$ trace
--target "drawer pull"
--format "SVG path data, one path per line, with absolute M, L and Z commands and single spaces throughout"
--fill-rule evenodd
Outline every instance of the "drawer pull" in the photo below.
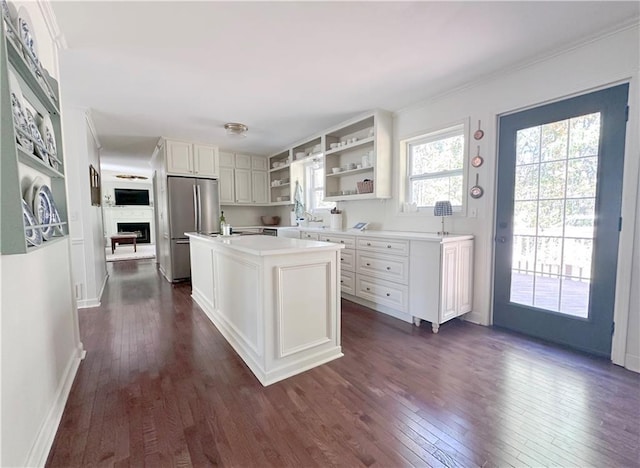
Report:
M 344 258 L 339 259 L 342 261 L 344 261 Z
M 392 246 L 391 245 L 387 245 L 387 248 L 391 248 Z
M 365 289 L 368 291 L 370 291 L 370 288 L 368 287 Z
M 342 283 L 344 283 L 344 280 L 339 281 Z
M 328 238 L 324 240 L 327 242 L 330 242 L 330 239 Z
M 344 244 L 344 240 L 341 240 L 340 243 Z
M 367 246 L 371 246 L 371 243 L 367 243 Z
M 370 263 L 366 263 L 366 266 L 370 266 Z
M 392 270 L 391 269 L 391 267 L 387 266 L 386 269 L 388 271 Z
M 388 298 L 391 294 L 390 293 L 386 293 L 386 295 Z

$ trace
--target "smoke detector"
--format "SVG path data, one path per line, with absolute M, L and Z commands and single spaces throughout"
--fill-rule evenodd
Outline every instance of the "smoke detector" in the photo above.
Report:
M 246 137 L 246 132 L 248 131 L 248 127 L 241 123 L 225 123 L 224 127 L 228 136 L 236 138 L 242 138 Z

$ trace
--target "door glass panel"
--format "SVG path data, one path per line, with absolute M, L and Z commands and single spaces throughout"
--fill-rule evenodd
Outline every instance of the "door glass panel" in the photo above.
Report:
M 600 131 L 600 113 L 594 113 L 517 131 L 514 195 L 513 243 L 510 300 L 515 303 L 584 318 L 588 316 L 594 229 L 595 201 Z

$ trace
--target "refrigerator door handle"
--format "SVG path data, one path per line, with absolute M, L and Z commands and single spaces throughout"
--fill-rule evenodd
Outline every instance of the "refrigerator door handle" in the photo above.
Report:
M 194 214 L 194 231 L 197 232 L 199 231 L 199 219 L 198 200 L 198 196 L 197 191 L 195 183 L 192 187 L 193 191 Z
M 197 196 L 197 221 L 198 225 L 197 228 L 197 232 L 201 232 L 202 230 L 202 210 L 201 197 L 200 186 L 196 184 Z
M 189 244 L 190 242 L 190 240 L 186 239 L 188 240 L 179 240 L 175 241 L 175 244 Z

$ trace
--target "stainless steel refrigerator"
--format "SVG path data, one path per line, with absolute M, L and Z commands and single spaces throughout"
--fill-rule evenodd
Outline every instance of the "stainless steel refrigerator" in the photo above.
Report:
M 190 278 L 190 258 L 189 239 L 184 232 L 218 233 L 220 212 L 218 180 L 169 176 L 168 181 L 169 221 L 171 268 L 171 280 L 175 281 Z

